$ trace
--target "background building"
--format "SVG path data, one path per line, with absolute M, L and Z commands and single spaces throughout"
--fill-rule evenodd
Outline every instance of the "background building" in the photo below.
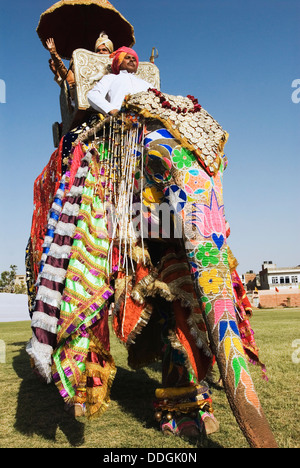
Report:
M 266 308 L 291 307 L 300 307 L 300 265 L 292 267 L 279 267 L 271 261 L 265 261 L 259 274 L 252 271 L 248 272 L 241 277 L 251 304 L 255 307 Z
M 288 289 L 299 289 L 300 281 L 300 265 L 293 267 L 282 267 L 278 268 L 276 264 L 271 261 L 267 262 L 263 262 L 262 269 L 259 273 L 261 285 L 261 289 L 265 289 L 266 290 L 271 289 L 275 290 L 277 288 L 280 292 Z

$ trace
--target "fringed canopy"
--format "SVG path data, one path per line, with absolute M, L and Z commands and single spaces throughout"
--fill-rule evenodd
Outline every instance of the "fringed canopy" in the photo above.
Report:
M 105 31 L 114 44 L 115 50 L 122 46 L 132 47 L 135 43 L 134 30 L 133 26 L 117 11 L 109 1 L 105 0 L 60 0 L 42 14 L 37 28 L 37 32 L 45 48 L 47 39 L 53 36 L 58 54 L 65 59 L 70 59 L 74 50 L 78 48 L 84 48 L 88 50 L 94 51 L 95 43 L 101 31 Z

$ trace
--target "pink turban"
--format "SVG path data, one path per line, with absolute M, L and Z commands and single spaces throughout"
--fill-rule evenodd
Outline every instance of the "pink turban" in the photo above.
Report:
M 120 48 L 111 54 L 110 57 L 113 58 L 112 67 L 112 72 L 115 74 L 119 74 L 120 70 L 120 66 L 122 63 L 124 59 L 127 54 L 133 55 L 136 59 L 137 63 L 138 66 L 139 64 L 139 59 L 137 53 L 132 49 L 124 46 Z

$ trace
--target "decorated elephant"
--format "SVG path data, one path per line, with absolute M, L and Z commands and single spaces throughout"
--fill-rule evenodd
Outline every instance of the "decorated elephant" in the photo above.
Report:
M 239 331 L 239 304 L 234 290 L 232 276 L 235 262 L 227 243 L 222 180 L 227 161 L 223 151 L 228 135 L 191 95 L 186 98 L 164 95 L 154 89 L 128 97 L 119 116 L 105 120 L 98 116 L 64 137 L 47 166 L 35 184 L 35 200 L 37 204 L 27 254 L 27 268 L 33 335 L 27 347 L 36 370 L 48 383 L 53 379 L 68 407 L 92 417 L 99 415 L 108 407 L 110 390 L 116 370 L 109 344 L 108 313 L 113 298 L 112 326 L 116 334 L 127 346 L 130 366 L 136 369 L 159 358 L 163 360 L 162 388 L 157 390 L 155 405 L 158 420 L 166 413 L 168 418 L 162 420 L 161 427 L 173 433 L 184 433 L 186 415 L 196 411 L 207 434 L 217 429 L 218 425 L 214 419 L 210 392 L 205 383 L 216 359 L 229 403 L 239 425 L 251 447 L 277 447 L 260 403 L 249 370 L 245 345 Z M 49 225 L 43 225 L 47 212 Z M 162 211 L 164 222 L 158 222 Z M 180 412 L 180 423 L 175 417 Z
M 209 384 L 216 361 L 232 412 L 251 447 L 277 447 L 253 385 L 247 361 L 252 359 L 262 366 L 247 315 L 249 305 L 236 271 L 236 262 L 227 243 L 228 230 L 226 225 L 223 198 L 223 173 L 227 163 L 224 148 L 228 135 L 192 96 L 185 97 L 166 95 L 159 91 L 159 71 L 152 61 L 130 65 L 133 55 L 138 63 L 137 53 L 122 46 L 135 44 L 133 28 L 107 0 L 87 1 L 76 0 L 69 7 L 60 1 L 42 14 L 37 30 L 43 45 L 49 47 L 49 38 L 54 37 L 58 55 L 72 60 L 70 71 L 74 81 L 61 83 L 62 125 L 56 125 L 55 151 L 34 184 L 34 210 L 26 257 L 27 282 L 32 333 L 27 349 L 35 372 L 48 383 L 54 381 L 64 401 L 67 411 L 92 418 L 100 415 L 109 405 L 110 391 L 117 369 L 110 349 L 109 330 L 109 313 L 114 333 L 128 348 L 128 362 L 132 368 L 142 367 L 158 359 L 162 361 L 162 386 L 156 390 L 154 401 L 155 416 L 164 433 L 197 437 L 203 431 L 207 436 L 218 429 Z M 115 82 L 114 90 L 121 100 L 117 106 L 99 114 L 89 108 L 87 92 L 102 75 L 119 74 L 121 68 L 129 74 L 126 87 L 115 77 L 105 77 L 106 82 Z M 117 53 L 114 58 L 91 52 L 102 28 L 107 31 Z M 82 28 L 82 15 L 91 27 Z M 138 76 L 146 81 L 139 87 Z M 106 115 L 113 110 L 114 117 Z

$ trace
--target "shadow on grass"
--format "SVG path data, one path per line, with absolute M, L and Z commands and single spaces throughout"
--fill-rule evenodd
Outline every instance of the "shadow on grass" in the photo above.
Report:
M 111 392 L 111 399 L 115 400 L 124 410 L 134 416 L 138 421 L 143 422 L 146 427 L 155 427 L 153 404 L 155 389 L 159 387 L 159 382 L 153 378 L 149 377 L 145 370 L 141 369 L 136 371 L 123 368 L 124 367 L 117 367 L 117 371 Z
M 66 437 L 71 446 L 79 446 L 85 443 L 84 433 L 85 424 L 75 419 L 64 411 L 64 403 L 54 384 L 47 384 L 39 380 L 33 372 L 30 366 L 30 361 L 25 349 L 26 343 L 13 343 L 13 345 L 22 347 L 21 352 L 13 359 L 13 367 L 21 381 L 18 397 L 16 416 L 15 429 L 24 435 L 29 437 L 37 435 L 48 441 L 56 443 L 56 430 L 60 429 Z M 118 366 L 111 393 L 111 399 L 116 401 L 123 408 L 125 412 L 129 413 L 147 429 L 159 429 L 158 425 L 154 418 L 153 400 L 156 388 L 160 386 L 159 381 L 149 376 L 144 369 L 135 371 Z M 221 446 L 207 438 L 193 445 L 208 448 L 217 448 Z
M 18 376 L 21 380 L 21 384 L 19 390 L 16 415 L 15 429 L 24 435 L 29 436 L 37 435 L 47 440 L 56 442 L 56 433 L 58 428 L 64 433 L 71 446 L 81 446 L 84 442 L 84 424 L 76 420 L 66 413 L 63 407 L 64 403 L 57 389 L 54 384 L 47 384 L 42 382 L 34 375 L 30 366 L 30 361 L 25 349 L 26 343 L 14 343 L 15 346 L 22 346 L 20 354 L 13 359 L 13 366 Z

